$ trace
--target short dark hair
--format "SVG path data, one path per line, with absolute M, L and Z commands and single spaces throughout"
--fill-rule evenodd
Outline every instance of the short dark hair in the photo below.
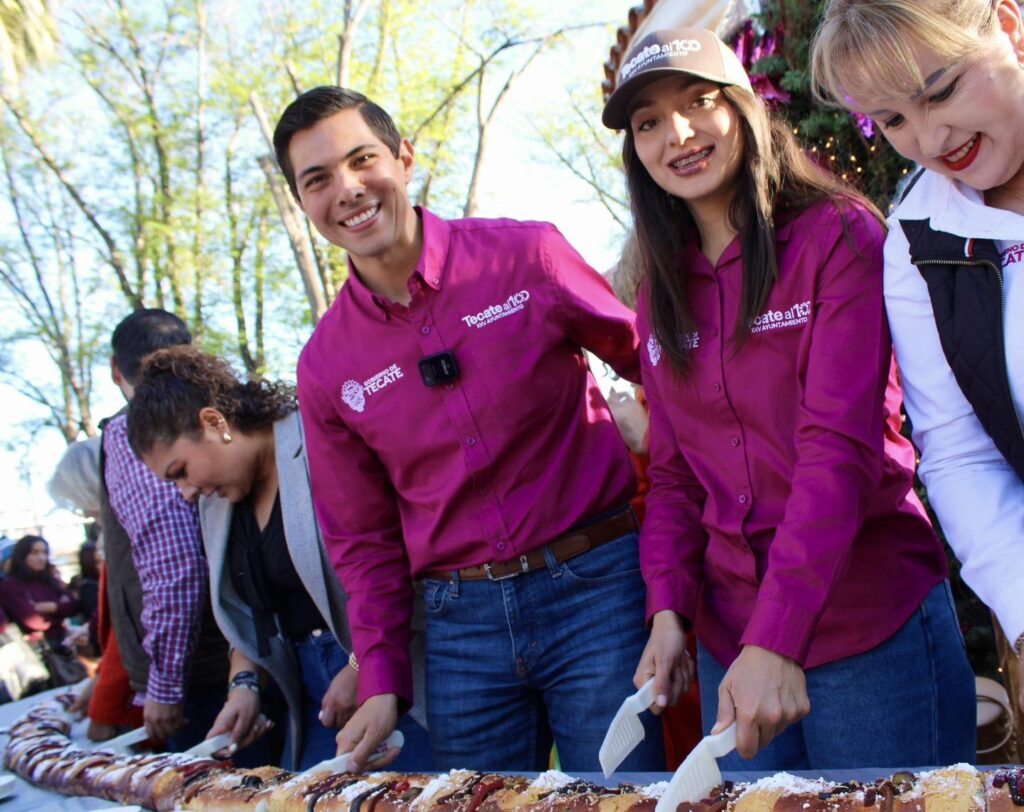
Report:
M 370 128 L 390 150 L 394 157 L 398 157 L 402 138 L 392 118 L 385 110 L 362 94 L 356 91 L 335 86 L 318 86 L 301 94 L 286 107 L 274 129 L 273 142 L 277 161 L 287 181 L 292 194 L 298 199 L 298 192 L 294 170 L 288 154 L 291 139 L 296 133 L 310 128 L 322 120 L 348 109 L 356 109 Z
M 137 309 L 120 322 L 113 331 L 111 342 L 113 357 L 121 373 L 130 384 L 134 385 L 137 380 L 143 359 L 149 354 L 157 350 L 173 346 L 191 344 L 192 337 L 185 323 L 177 316 L 165 310 L 155 308 L 149 309 Z

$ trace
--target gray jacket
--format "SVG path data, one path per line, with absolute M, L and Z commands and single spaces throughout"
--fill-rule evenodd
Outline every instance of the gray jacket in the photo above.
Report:
M 274 424 L 274 436 L 281 508 L 288 551 L 300 579 L 334 635 L 346 651 L 351 651 L 351 640 L 346 611 L 347 597 L 329 561 L 315 517 L 300 415 L 296 410 Z M 200 498 L 199 510 L 202 533 L 211 572 L 211 595 L 216 621 L 229 643 L 267 671 L 282 691 L 289 707 L 290 751 L 285 754 L 285 767 L 294 769 L 298 763 L 302 740 L 301 715 L 303 688 L 297 662 L 290 643 L 279 634 L 269 640 L 270 654 L 262 658 L 257 655 L 255 621 L 252 611 L 235 590 L 227 565 L 232 506 L 228 500 L 214 495 Z M 423 671 L 422 635 L 415 635 L 412 652 L 418 703 L 411 713 L 422 724 L 425 717 L 421 704 Z

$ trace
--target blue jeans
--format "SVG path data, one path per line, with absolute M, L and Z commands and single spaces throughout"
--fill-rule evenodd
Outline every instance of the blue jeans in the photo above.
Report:
M 325 727 L 319 720 L 322 700 L 333 678 L 347 663 L 348 655 L 331 633 L 327 632 L 294 644 L 303 684 L 302 730 L 303 734 L 299 770 L 303 770 L 323 760 L 335 757 L 337 729 Z M 398 728 L 405 735 L 405 743 L 398 758 L 388 769 L 410 772 L 430 771 L 433 767 L 429 738 L 426 730 L 407 714 L 399 718 Z
M 812 712 L 799 722 L 789 726 L 750 762 L 733 753 L 719 761 L 723 770 L 847 769 L 874 766 L 899 765 L 906 767 L 936 766 L 975 761 L 976 735 L 976 703 L 974 679 L 965 651 L 948 583 L 944 581 L 933 588 L 907 622 L 892 637 L 867 652 L 806 670 L 805 675 Z M 698 643 L 698 663 L 703 722 L 706 733 L 713 726 L 717 715 L 718 689 L 726 670 Z
M 644 611 L 645 590 L 639 567 L 635 532 L 559 564 L 546 548 L 548 567 L 501 581 L 452 579 L 424 581 L 427 616 L 427 713 L 436 767 L 443 770 L 471 765 L 481 771 L 539 771 L 547 768 L 553 736 L 563 769 L 570 772 L 599 771 L 598 752 L 610 722 L 624 698 L 634 692 L 632 677 L 647 639 Z M 620 769 L 638 771 L 664 770 L 665 762 L 660 719 L 644 712 L 646 737 Z

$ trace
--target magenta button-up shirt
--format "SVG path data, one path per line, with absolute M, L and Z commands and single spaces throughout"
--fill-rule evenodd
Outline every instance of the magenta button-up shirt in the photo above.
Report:
M 741 348 L 727 341 L 737 322 L 743 275 L 740 242 L 734 239 L 714 268 L 695 247 L 686 254 L 696 332 L 684 338 L 692 348 L 692 367 L 684 378 L 675 372 L 650 330 L 643 295 L 638 316 L 644 382 L 650 407 L 651 487 L 641 542 L 641 560 L 648 591 L 648 614 L 669 608 L 694 621 L 701 641 L 722 664 L 729 665 L 745 643 L 767 648 L 811 667 L 868 650 L 892 635 L 909 617 L 930 589 L 946 577 L 946 556 L 912 490 L 914 455 L 911 444 L 892 430 L 900 400 L 898 386 L 887 387 L 887 369 L 894 376 L 882 295 L 882 226 L 864 211 L 846 215 L 851 240 L 844 238 L 840 217 L 832 205 L 819 204 L 777 229 L 777 250 L 780 278 Z
M 387 691 L 411 699 L 408 647 L 413 578 L 433 570 L 449 570 L 518 556 L 545 543 L 587 518 L 627 503 L 635 491 L 635 475 L 626 449 L 580 348 L 588 348 L 626 378 L 639 379 L 634 315 L 551 225 L 507 220 L 442 220 L 422 210 L 423 252 L 408 285 L 413 298 L 408 308 L 376 297 L 353 272 L 302 353 L 298 371 L 299 394 L 317 514 L 332 561 L 350 598 L 347 611 L 360 668 L 360 699 Z M 417 367 L 421 358 L 448 350 L 453 352 L 461 374 L 454 382 L 427 388 Z

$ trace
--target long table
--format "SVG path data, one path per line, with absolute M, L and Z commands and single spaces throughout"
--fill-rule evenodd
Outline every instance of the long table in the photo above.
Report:
M 95 798 L 69 797 L 38 788 L 15 775 L 16 787 L 14 794 L 6 800 L 0 802 L 0 812 L 85 812 L 89 810 L 114 810 L 123 808 L 106 800 Z M 867 767 L 854 770 L 839 770 L 793 773 L 806 777 L 819 777 L 838 782 L 850 780 L 872 781 L 879 777 L 892 775 L 895 769 L 891 767 Z M 40 701 L 50 698 L 65 689 L 54 689 L 19 701 L 0 706 L 0 728 L 8 727 Z M 666 773 L 615 773 L 607 782 L 600 773 L 580 773 L 580 778 L 597 783 L 614 785 L 620 782 L 629 782 L 641 785 L 668 780 L 670 775 Z M 723 777 L 736 781 L 754 781 L 766 775 L 762 772 L 727 772 Z M 82 744 L 87 742 L 85 733 L 87 724 L 84 720 L 74 725 L 71 732 L 71 739 Z M 932 768 L 926 767 L 906 768 L 916 772 Z M 986 765 L 985 769 L 995 769 L 994 765 Z M 6 737 L 2 737 L 0 744 L 6 744 Z

